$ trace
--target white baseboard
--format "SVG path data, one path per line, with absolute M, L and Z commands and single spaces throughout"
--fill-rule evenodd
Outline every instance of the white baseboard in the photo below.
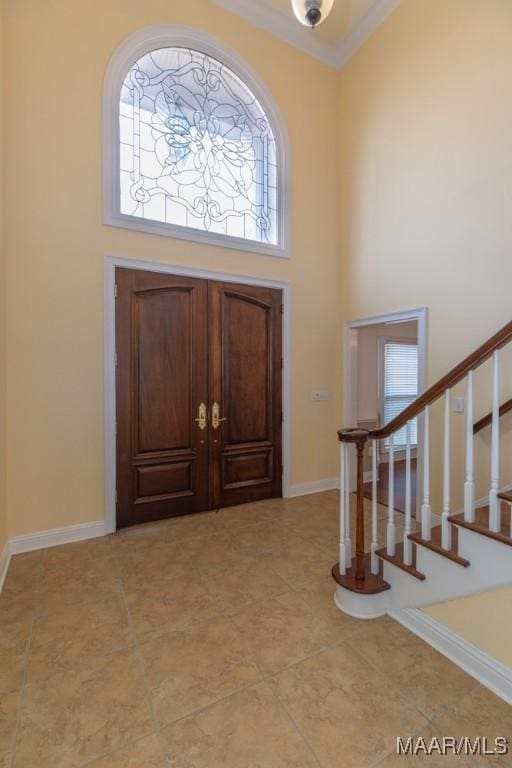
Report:
M 475 507 L 480 508 L 489 505 L 489 496 L 487 495 L 475 500 Z M 512 482 L 506 485 L 499 488 L 499 493 L 508 492 L 512 491 Z M 464 511 L 464 507 L 457 512 L 460 514 Z
M 0 594 L 4 584 L 8 569 L 10 561 L 11 554 L 9 541 L 7 541 L 0 555 Z
M 291 485 L 289 491 L 289 497 L 296 497 L 340 488 L 339 487 L 339 478 L 329 478 L 321 480 L 308 482 L 299 484 Z
M 512 668 L 507 667 L 427 614 L 416 608 L 407 608 L 389 612 L 390 616 L 429 644 L 509 704 L 512 704 Z
M 9 540 L 9 549 L 11 555 L 37 550 L 62 544 L 100 537 L 105 535 L 105 521 L 102 520 L 93 522 L 74 525 L 14 537 Z

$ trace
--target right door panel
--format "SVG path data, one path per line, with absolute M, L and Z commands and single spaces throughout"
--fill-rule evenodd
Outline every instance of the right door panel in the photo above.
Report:
M 282 495 L 281 430 L 282 415 L 281 370 L 282 361 L 281 338 L 281 314 L 282 294 L 279 290 L 209 281 L 210 380 L 211 477 L 210 493 L 212 506 L 226 506 Z

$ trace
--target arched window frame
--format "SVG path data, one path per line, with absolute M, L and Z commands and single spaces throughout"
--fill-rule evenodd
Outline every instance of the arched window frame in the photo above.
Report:
M 107 68 L 104 86 L 103 169 L 104 221 L 107 225 L 222 247 L 280 257 L 289 258 L 289 212 L 288 208 L 289 188 L 288 140 L 283 120 L 266 86 L 241 57 L 222 43 L 195 29 L 173 25 L 159 25 L 141 29 L 123 42 L 114 53 Z M 193 49 L 214 58 L 232 70 L 247 86 L 258 100 L 266 115 L 274 135 L 276 147 L 278 188 L 277 195 L 277 219 L 278 243 L 274 245 L 167 223 L 158 222 L 120 213 L 120 152 L 119 107 L 121 89 L 124 79 L 134 63 L 149 52 L 165 47 L 181 47 Z

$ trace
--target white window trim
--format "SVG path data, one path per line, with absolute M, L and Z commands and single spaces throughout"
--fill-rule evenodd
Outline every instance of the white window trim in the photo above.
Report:
M 103 197 L 104 221 L 106 225 L 118 227 L 221 247 L 285 258 L 290 257 L 289 188 L 288 138 L 284 122 L 267 87 L 258 76 L 239 55 L 220 42 L 195 29 L 174 25 L 156 25 L 139 30 L 124 41 L 114 53 L 107 68 L 104 84 L 103 119 Z M 153 221 L 120 213 L 119 106 L 121 87 L 127 73 L 136 61 L 151 51 L 166 47 L 186 47 L 199 51 L 216 59 L 227 66 L 244 82 L 257 98 L 266 114 L 272 129 L 276 145 L 278 176 L 278 245 L 271 245 L 182 226 Z

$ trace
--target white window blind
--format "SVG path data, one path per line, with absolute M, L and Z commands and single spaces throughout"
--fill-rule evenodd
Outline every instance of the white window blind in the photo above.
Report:
M 418 348 L 417 344 L 395 341 L 385 342 L 384 351 L 384 391 L 383 396 L 384 404 L 384 423 L 387 424 L 391 421 L 415 400 L 418 395 Z M 407 438 L 406 426 L 394 435 L 394 446 L 405 446 Z M 411 445 L 417 445 L 417 422 L 415 418 L 411 423 L 410 435 Z M 386 441 L 387 446 L 390 441 Z

